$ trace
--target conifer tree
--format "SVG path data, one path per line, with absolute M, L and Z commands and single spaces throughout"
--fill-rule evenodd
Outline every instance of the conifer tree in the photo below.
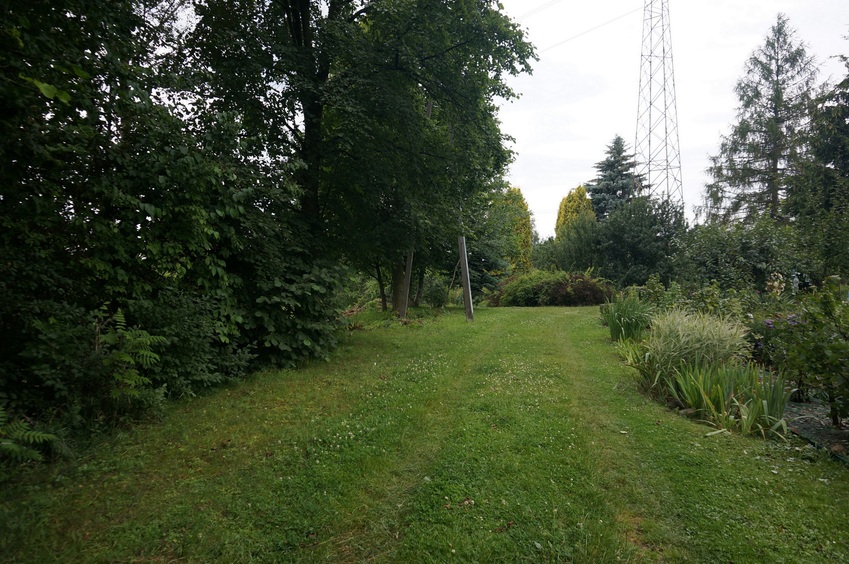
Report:
M 513 272 L 527 272 L 531 270 L 532 266 L 531 254 L 532 250 L 533 229 L 532 218 L 527 203 L 519 189 L 515 187 L 509 187 L 504 195 L 503 202 L 507 213 L 507 217 L 512 236 L 512 241 L 507 255 Z
M 598 174 L 597 178 L 587 185 L 586 189 L 590 196 L 597 218 L 602 221 L 618 206 L 629 201 L 638 194 L 642 187 L 642 176 L 634 174 L 635 165 L 634 155 L 628 153 L 627 145 L 622 137 L 617 135 L 606 150 L 606 158 L 595 165 Z
M 586 212 L 594 213 L 592 202 L 588 197 L 585 187 L 582 185 L 573 190 L 566 196 L 561 201 L 558 212 L 555 229 L 556 233 L 580 214 Z
M 780 13 L 763 44 L 754 51 L 746 63 L 744 76 L 738 81 L 735 90 L 739 103 L 737 114 L 738 121 L 727 136 L 723 136 L 718 154 L 712 157 L 709 172 L 714 180 L 706 189 L 704 211 L 709 219 L 728 219 L 736 217 L 752 220 L 765 213 L 774 219 L 779 218 L 789 179 L 794 173 L 802 150 L 801 131 L 805 122 L 817 71 L 814 59 L 807 54 L 804 43 L 797 40 L 786 16 Z

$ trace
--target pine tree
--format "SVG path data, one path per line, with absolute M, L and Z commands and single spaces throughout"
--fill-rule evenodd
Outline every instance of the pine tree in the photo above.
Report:
M 643 180 L 642 176 L 634 173 L 635 164 L 634 155 L 627 152 L 627 147 L 623 138 L 617 134 L 611 144 L 607 147 L 605 159 L 594 166 L 599 174 L 597 178 L 587 185 L 587 191 L 590 196 L 596 215 L 599 220 L 605 219 L 612 211 L 622 203 L 626 203 L 636 196 L 641 189 Z
M 711 157 L 710 173 L 714 181 L 706 187 L 704 211 L 709 219 L 727 219 L 738 217 L 751 220 L 767 212 L 774 220 L 781 216 L 781 204 L 786 192 L 788 179 L 793 173 L 802 149 L 800 134 L 807 116 L 807 110 L 817 74 L 814 59 L 806 53 L 805 45 L 796 39 L 785 15 L 779 14 L 763 44 L 754 51 L 746 63 L 744 76 L 738 81 L 735 90 L 739 103 L 737 121 L 728 136 L 723 136 L 718 154 Z

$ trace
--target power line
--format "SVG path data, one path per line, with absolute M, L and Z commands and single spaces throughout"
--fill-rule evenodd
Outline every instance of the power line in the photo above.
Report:
M 519 20 L 523 20 L 542 11 L 549 8 L 563 0 L 552 0 L 547 3 L 536 8 L 518 17 Z
M 643 9 L 644 8 L 637 8 L 614 18 L 576 35 L 568 38 L 549 47 L 540 51 L 542 53 L 553 49 L 573 40 L 581 37 L 617 21 Z

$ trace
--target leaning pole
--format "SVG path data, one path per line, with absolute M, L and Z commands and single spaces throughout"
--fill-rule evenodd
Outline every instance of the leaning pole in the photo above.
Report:
M 460 259 L 461 273 L 465 311 L 467 321 L 474 321 L 474 316 L 470 281 L 465 236 L 461 234 L 458 239 L 458 243 Z

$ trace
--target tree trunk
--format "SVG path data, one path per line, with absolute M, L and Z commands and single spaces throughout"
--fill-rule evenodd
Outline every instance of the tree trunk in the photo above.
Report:
M 419 269 L 417 282 L 417 286 L 415 296 L 413 302 L 414 307 L 419 307 L 420 305 L 423 293 L 423 289 L 425 280 L 426 269 L 422 267 Z
M 403 261 L 398 261 L 393 265 L 392 272 L 392 278 L 391 283 L 392 287 L 391 291 L 392 295 L 392 306 L 394 311 L 400 313 L 401 309 L 402 303 L 406 296 L 403 290 L 405 278 L 405 265 Z
M 379 263 L 376 267 L 376 277 L 378 284 L 379 288 L 379 292 L 381 303 L 381 310 L 385 312 L 388 308 L 387 303 L 387 297 L 385 289 L 385 284 L 383 278 L 381 269 Z

